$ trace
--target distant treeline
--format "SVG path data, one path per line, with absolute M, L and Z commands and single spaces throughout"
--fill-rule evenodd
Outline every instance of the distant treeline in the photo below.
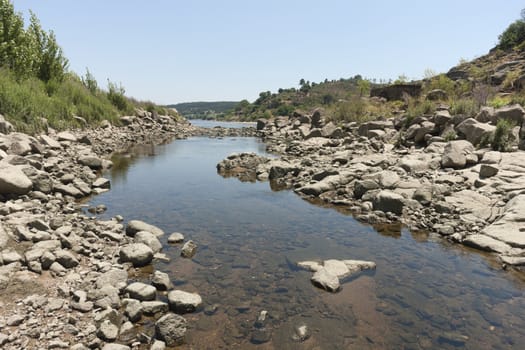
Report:
M 219 101 L 215 102 L 191 102 L 168 105 L 166 107 L 178 109 L 176 110 L 185 117 L 189 119 L 220 119 L 227 113 L 231 111 L 238 105 L 239 101 Z

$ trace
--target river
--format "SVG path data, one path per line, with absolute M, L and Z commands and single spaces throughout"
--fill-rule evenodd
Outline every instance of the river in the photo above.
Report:
M 156 262 L 155 268 L 169 273 L 177 289 L 200 293 L 206 306 L 197 313 L 185 315 L 190 327 L 187 338 L 187 348 L 200 349 L 515 349 L 525 347 L 525 284 L 519 274 L 502 271 L 494 258 L 466 248 L 450 244 L 438 237 L 421 232 L 410 232 L 402 227 L 377 230 L 335 210 L 312 205 L 290 191 L 273 192 L 268 183 L 243 183 L 234 178 L 223 178 L 216 173 L 216 164 L 232 152 L 256 152 L 265 155 L 265 145 L 255 138 L 228 138 L 216 139 L 196 137 L 159 146 L 138 147 L 131 154 L 114 157 L 114 169 L 106 175 L 112 182 L 112 190 L 93 198 L 89 205 L 105 204 L 109 210 L 101 217 L 124 216 L 125 220 L 140 219 L 160 227 L 168 234 L 161 238 L 171 262 Z M 310 283 L 311 272 L 296 269 L 295 264 L 303 260 L 323 260 L 332 258 L 371 260 L 377 263 L 377 270 L 359 275 L 344 283 L 341 292 L 333 294 L 318 289 Z M 181 232 L 199 245 L 197 253 L 192 260 L 180 258 L 180 245 L 170 246 L 165 241 L 170 232 Z M 268 315 L 267 333 L 261 335 L 253 324 L 263 309 Z M 308 326 L 310 337 L 304 342 L 293 341 L 294 329 L 302 325 Z M 151 320 L 142 323 L 151 330 Z

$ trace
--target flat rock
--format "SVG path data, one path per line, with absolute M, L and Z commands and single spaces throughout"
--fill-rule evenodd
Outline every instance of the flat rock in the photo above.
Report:
M 168 293 L 168 300 L 170 308 L 174 311 L 178 313 L 187 313 L 194 312 L 202 303 L 202 299 L 199 294 L 195 293 L 191 293 L 180 290 L 175 290 Z
M 466 245 L 478 249 L 491 252 L 496 252 L 501 254 L 505 254 L 511 251 L 511 246 L 501 241 L 488 236 L 483 234 L 475 234 L 467 237 L 461 242 Z
M 497 220 L 483 229 L 481 233 L 513 247 L 521 248 L 525 248 L 525 195 L 522 194 L 514 197 L 506 204 L 503 215 Z
M 324 289 L 330 292 L 337 292 L 340 288 L 340 284 L 339 279 L 336 275 L 332 274 L 328 271 L 323 268 L 314 273 L 311 279 L 312 283 L 316 286 L 320 288 Z
M 66 131 L 64 131 L 57 134 L 57 139 L 60 141 L 64 141 L 75 142 L 77 141 L 77 137 L 71 133 Z
M 153 225 L 144 222 L 139 220 L 133 220 L 129 221 L 126 227 L 126 234 L 130 236 L 134 236 L 137 232 L 144 231 L 150 232 L 156 236 L 159 237 L 163 235 L 164 235 L 164 231 L 161 229 Z
M 134 282 L 127 286 L 125 290 L 131 298 L 143 301 L 154 300 L 156 297 L 156 289 L 154 286 L 139 282 Z

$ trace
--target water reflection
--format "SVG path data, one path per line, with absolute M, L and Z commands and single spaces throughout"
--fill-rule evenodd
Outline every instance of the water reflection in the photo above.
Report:
M 264 145 L 254 139 L 218 139 L 192 138 L 156 148 L 144 156 L 133 157 L 126 167 L 126 181 L 120 181 L 118 172 L 111 191 L 93 199 L 92 206 L 103 203 L 108 206 L 107 216 L 119 214 L 130 220 L 138 218 L 160 226 L 167 232 L 180 231 L 200 245 L 197 254 L 192 260 L 179 258 L 180 246 L 165 245 L 164 252 L 173 258 L 170 263 L 157 263 L 157 269 L 169 272 L 174 282 L 184 290 L 199 292 L 205 302 L 203 311 L 187 316 L 191 328 L 187 348 L 210 349 L 425 349 L 513 349 L 525 343 L 525 301 L 521 277 L 501 271 L 493 259 L 420 232 L 411 233 L 399 226 L 377 227 L 362 225 L 351 217 L 329 208 L 311 205 L 290 191 L 272 191 L 268 183 L 245 183 L 217 176 L 215 165 L 229 154 L 235 152 L 264 152 Z M 311 273 L 296 268 L 295 263 L 304 260 L 324 260 L 329 258 L 373 260 L 377 263 L 377 271 L 360 275 L 344 284 L 341 293 L 331 294 L 313 287 L 310 282 Z M 310 337 L 302 343 L 292 340 L 296 328 L 304 324 L 308 326 Z M 255 325 L 261 311 L 269 312 L 264 334 Z

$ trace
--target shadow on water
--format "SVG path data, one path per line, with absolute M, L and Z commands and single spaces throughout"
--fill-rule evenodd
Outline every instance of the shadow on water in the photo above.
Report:
M 502 271 L 494 257 L 454 245 L 425 232 L 409 232 L 399 225 L 374 227 L 361 224 L 340 207 L 328 208 L 304 201 L 291 191 L 275 191 L 266 183 L 245 183 L 216 175 L 216 164 L 232 152 L 249 152 L 264 153 L 264 145 L 255 139 L 218 139 L 192 138 L 138 152 L 115 162 L 120 169 L 111 174 L 112 190 L 94 198 L 91 205 L 105 204 L 109 207 L 105 216 L 123 215 L 127 220 L 140 219 L 159 226 L 167 232 L 182 232 L 200 246 L 192 260 L 180 258 L 180 245 L 168 245 L 163 237 L 164 251 L 172 261 L 156 263 L 155 268 L 169 273 L 177 288 L 201 294 L 204 301 L 203 311 L 186 315 L 190 329 L 185 348 L 217 349 L 514 349 L 525 344 L 525 312 L 524 281 L 520 274 Z M 342 291 L 334 294 L 317 289 L 310 282 L 311 273 L 297 268 L 296 263 L 303 260 L 323 260 L 331 258 L 373 260 L 377 265 L 376 271 L 363 273 L 344 281 Z M 295 340 L 297 327 L 308 326 L 308 339 L 302 342 Z M 262 311 L 269 312 L 263 328 L 255 322 Z M 145 325 L 143 331 L 149 334 L 153 330 Z

